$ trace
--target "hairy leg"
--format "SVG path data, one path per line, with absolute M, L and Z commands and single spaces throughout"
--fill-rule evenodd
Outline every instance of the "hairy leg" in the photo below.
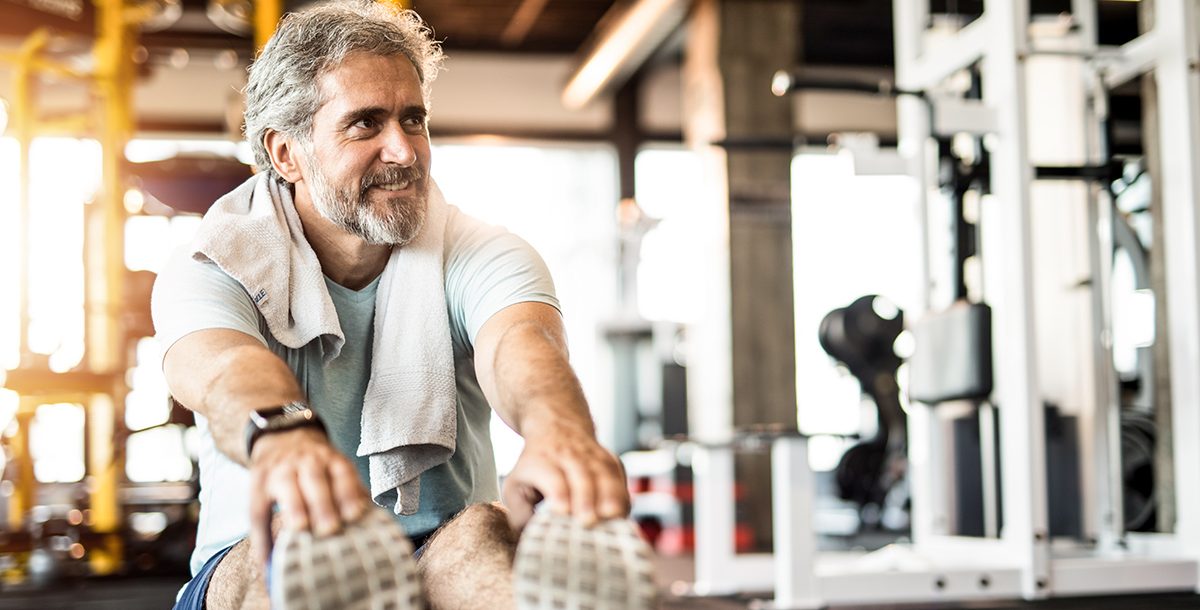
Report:
M 238 543 L 223 557 L 214 570 L 205 599 L 206 608 L 210 610 L 267 610 L 269 606 L 269 599 L 261 566 L 252 552 L 248 539 Z
M 511 572 L 517 539 L 508 524 L 506 510 L 497 504 L 477 504 L 468 507 L 440 528 L 428 542 L 425 550 L 418 561 L 418 568 L 430 607 L 434 610 L 510 609 L 515 607 Z

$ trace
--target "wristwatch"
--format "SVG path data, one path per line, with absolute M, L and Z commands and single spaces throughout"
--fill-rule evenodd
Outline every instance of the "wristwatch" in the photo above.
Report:
M 266 434 L 306 427 L 316 427 L 325 433 L 325 426 L 305 402 L 294 401 L 284 404 L 251 411 L 245 429 L 246 455 L 250 456 L 255 442 Z

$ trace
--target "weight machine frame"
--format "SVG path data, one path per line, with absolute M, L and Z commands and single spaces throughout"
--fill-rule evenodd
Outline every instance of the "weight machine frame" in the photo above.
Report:
M 1169 328 L 1174 462 L 1177 473 L 1200 473 L 1200 322 L 1200 0 L 1155 0 L 1154 28 L 1117 49 L 1097 46 L 1095 1 L 1072 0 L 1072 12 L 1079 43 L 1071 50 L 1040 48 L 1031 42 L 1029 0 L 985 0 L 983 15 L 950 36 L 930 37 L 928 0 L 894 0 L 897 90 L 931 91 L 963 69 L 979 65 L 984 83 L 982 101 L 953 100 L 941 117 L 918 97 L 898 97 L 899 149 L 920 185 L 921 226 L 928 232 L 928 197 L 938 186 L 931 138 L 952 123 L 986 138 L 991 163 L 994 233 L 983 241 L 991 278 L 987 296 L 994 313 L 995 401 L 1001 440 L 1004 527 L 998 539 L 947 535 L 941 507 L 946 493 L 937 469 L 947 458 L 931 406 L 910 406 L 909 452 L 913 513 L 912 542 L 868 554 L 818 552 L 811 518 L 815 489 L 804 437 L 783 435 L 772 441 L 775 554 L 737 554 L 734 549 L 734 445 L 701 443 L 694 446 L 696 550 L 694 593 L 703 594 L 774 590 L 773 608 L 808 608 L 857 603 L 909 603 L 1189 591 L 1200 591 L 1200 478 L 1176 477 L 1176 521 L 1173 534 L 1126 533 L 1122 530 L 1117 414 L 1104 286 L 1093 289 L 1092 414 L 1080 419 L 1082 452 L 1096 466 L 1082 473 L 1084 525 L 1092 541 L 1051 540 L 1048 521 L 1045 426 L 1037 363 L 1030 197 L 1036 169 L 1030 161 L 1026 61 L 1037 53 L 1081 56 L 1096 71 L 1098 87 L 1112 88 L 1151 71 L 1156 75 L 1162 167 L 1154 188 L 1161 188 L 1165 229 L 1164 244 L 1169 291 L 1165 300 Z M 1105 239 L 1104 234 L 1089 239 L 1092 276 L 1103 280 Z M 1088 215 L 1090 227 L 1104 226 L 1106 210 L 1094 189 Z M 926 290 L 925 310 L 933 308 L 927 247 L 922 279 Z M 1097 160 L 1096 133 L 1085 135 L 1089 160 Z

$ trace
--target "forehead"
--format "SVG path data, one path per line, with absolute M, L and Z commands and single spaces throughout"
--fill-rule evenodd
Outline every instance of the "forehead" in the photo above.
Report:
M 398 107 L 417 105 L 424 106 L 421 84 L 416 68 L 405 56 L 383 56 L 361 53 L 350 55 L 340 64 L 321 75 L 317 82 L 324 103 L 321 110 L 343 111 L 365 106 Z

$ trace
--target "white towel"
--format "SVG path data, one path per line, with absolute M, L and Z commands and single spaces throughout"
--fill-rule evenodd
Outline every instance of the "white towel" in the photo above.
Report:
M 398 514 L 414 514 L 419 508 L 420 474 L 448 460 L 455 450 L 457 422 L 457 395 L 454 364 L 444 286 L 444 241 L 449 208 L 436 184 L 431 181 L 426 221 L 420 234 L 408 245 L 393 248 L 377 289 L 371 373 L 364 397 L 360 443 L 356 455 L 368 457 L 371 494 L 377 504 L 391 508 Z M 275 340 L 296 350 L 319 338 L 325 364 L 338 355 L 345 341 L 317 256 L 306 239 L 289 190 L 260 173 L 217 201 L 205 216 L 192 247 L 195 260 L 213 262 L 243 286 L 257 306 Z

